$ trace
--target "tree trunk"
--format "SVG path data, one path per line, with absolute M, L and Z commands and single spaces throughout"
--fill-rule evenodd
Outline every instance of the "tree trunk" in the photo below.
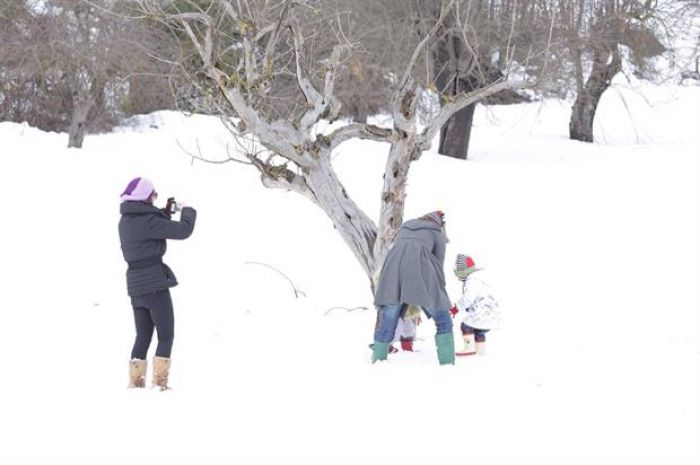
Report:
M 435 80 L 438 91 L 447 96 L 452 97 L 464 92 L 473 90 L 459 63 L 467 61 L 464 48 L 459 38 L 450 32 L 446 32 L 437 42 L 433 56 L 433 68 L 435 72 Z M 443 155 L 461 159 L 467 159 L 472 124 L 476 103 L 474 103 L 456 113 L 441 129 L 438 152 Z
M 403 223 L 403 218 L 406 194 L 406 185 L 411 162 L 411 156 L 410 149 L 414 144 L 412 135 L 405 139 L 392 144 L 387 161 L 384 173 L 384 181 L 381 199 L 381 205 L 377 236 L 373 251 L 377 269 L 381 268 L 397 231 Z
M 621 58 L 619 52 L 616 48 L 612 50 L 595 50 L 591 72 L 585 84 L 579 91 L 576 99 L 572 107 L 572 112 L 569 125 L 570 139 L 586 142 L 593 142 L 593 123 L 598 104 L 603 94 L 609 87 L 614 76 L 621 71 Z
M 363 212 L 348 195 L 340 180 L 333 169 L 330 160 L 330 152 L 326 156 L 322 155 L 318 163 L 304 176 L 316 202 L 331 220 L 334 226 L 360 263 L 370 280 L 376 268 L 373 250 L 377 234 L 373 221 Z
M 456 113 L 441 129 L 440 134 L 438 153 L 460 159 L 467 159 L 473 121 L 475 110 L 477 104 L 474 103 Z
M 87 127 L 87 117 L 93 105 L 93 100 L 86 91 L 75 92 L 73 99 L 73 110 L 69 132 L 69 142 L 68 147 L 81 148 L 83 143 Z

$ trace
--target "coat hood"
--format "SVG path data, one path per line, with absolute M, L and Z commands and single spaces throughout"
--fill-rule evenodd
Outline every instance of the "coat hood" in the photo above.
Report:
M 441 227 L 431 221 L 417 219 L 413 219 L 406 222 L 401 227 L 411 230 L 430 229 L 430 230 L 441 231 Z

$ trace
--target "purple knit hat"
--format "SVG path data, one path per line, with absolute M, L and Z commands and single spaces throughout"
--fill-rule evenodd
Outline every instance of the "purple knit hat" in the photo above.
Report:
M 151 196 L 155 191 L 153 184 L 147 178 L 134 178 L 127 186 L 123 193 L 121 195 L 122 202 L 131 201 L 148 201 Z

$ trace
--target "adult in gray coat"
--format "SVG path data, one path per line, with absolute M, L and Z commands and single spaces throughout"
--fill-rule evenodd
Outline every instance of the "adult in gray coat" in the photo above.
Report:
M 166 239 L 186 239 L 193 233 L 197 212 L 192 208 L 175 204 L 174 209 L 181 212 L 180 221 L 172 221 L 169 209 L 160 210 L 153 205 L 157 195 L 152 183 L 144 178 L 134 178 L 122 194 L 121 217 L 119 224 L 119 232 L 124 259 L 129 264 L 126 274 L 128 291 L 133 309 L 136 332 L 136 339 L 132 350 L 130 364 L 130 387 L 145 387 L 145 378 L 147 367 L 146 358 L 155 327 L 158 335 L 158 343 L 154 360 L 153 384 L 167 390 L 167 385 L 174 334 L 174 313 L 169 289 L 178 284 L 174 273 L 162 260 L 167 248 Z
M 444 229 L 444 214 L 437 210 L 420 218 L 405 222 L 398 231 L 393 244 L 387 255 L 378 280 L 374 303 L 378 308 L 378 317 L 374 337 L 372 361 L 386 360 L 390 343 L 394 336 L 395 330 L 405 304 L 420 306 L 427 315 L 435 321 L 437 332 L 435 338 L 439 364 L 454 364 L 454 338 L 452 330 L 452 321 L 449 311 L 451 305 L 445 288 L 444 263 L 447 238 Z

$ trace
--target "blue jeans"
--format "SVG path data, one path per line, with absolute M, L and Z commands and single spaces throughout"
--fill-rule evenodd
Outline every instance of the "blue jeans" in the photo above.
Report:
M 385 305 L 380 307 L 378 317 L 378 323 L 375 331 L 374 338 L 375 342 L 382 342 L 389 343 L 393 340 L 398 322 L 404 305 L 402 304 Z M 444 334 L 452 332 L 452 319 L 449 310 L 430 311 L 424 310 L 434 321 L 437 329 L 436 334 Z

